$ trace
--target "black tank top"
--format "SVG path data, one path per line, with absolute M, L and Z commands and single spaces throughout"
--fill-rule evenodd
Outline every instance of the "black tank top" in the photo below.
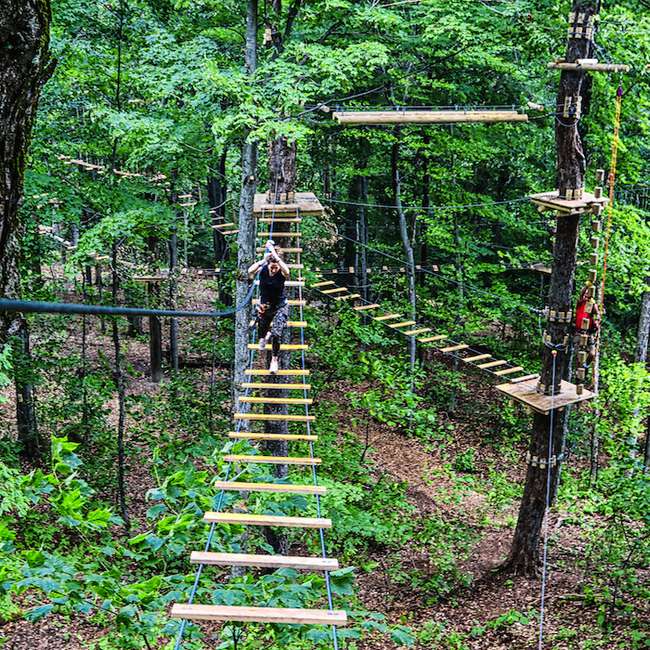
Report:
M 264 304 L 269 304 L 274 307 L 282 305 L 286 299 L 284 291 L 285 283 L 285 278 L 280 269 L 276 274 L 271 275 L 266 264 L 260 272 L 260 301 Z

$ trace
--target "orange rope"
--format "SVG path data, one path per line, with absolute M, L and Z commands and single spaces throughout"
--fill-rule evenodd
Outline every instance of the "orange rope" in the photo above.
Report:
M 600 288 L 599 303 L 600 313 L 602 318 L 604 302 L 605 288 L 610 237 L 613 217 L 614 195 L 614 191 L 616 175 L 618 150 L 620 139 L 619 135 L 620 129 L 621 118 L 622 98 L 623 94 L 622 88 L 619 84 L 616 97 L 614 125 L 614 132 L 612 144 L 610 166 L 610 172 L 608 177 L 609 189 L 609 201 L 607 209 L 607 223 L 605 232 L 603 262 L 603 273 Z

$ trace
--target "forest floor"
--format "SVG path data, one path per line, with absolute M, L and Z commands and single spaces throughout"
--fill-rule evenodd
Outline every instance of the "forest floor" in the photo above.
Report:
M 419 632 L 419 649 L 477 650 L 531 650 L 538 647 L 536 616 L 525 617 L 539 608 L 541 580 L 502 574 L 494 571 L 507 555 L 519 503 L 511 487 L 523 485 L 525 446 L 503 453 L 503 441 L 496 437 L 486 416 L 495 399 L 491 386 L 475 382 L 470 393 L 459 392 L 455 412 L 439 414 L 452 433 L 443 443 L 430 443 L 408 435 L 405 431 L 379 423 L 352 406 L 350 395 L 368 390 L 369 385 L 332 384 L 319 394 L 319 401 L 334 404 L 340 431 L 351 431 L 367 449 L 376 480 L 387 479 L 407 484 L 407 497 L 414 510 L 413 517 L 424 524 L 430 517 L 467 531 L 453 550 L 409 544 L 399 550 L 373 547 L 357 573 L 356 585 L 361 604 L 366 609 L 384 614 L 390 623 L 408 625 Z M 578 563 L 584 542 L 582 529 L 556 512 L 550 519 L 549 575 L 546 605 L 545 637 L 554 641 L 544 646 L 556 650 L 577 650 L 613 647 L 606 639 L 626 639 L 625 622 L 614 623 L 614 635 L 605 637 L 597 623 L 597 610 L 584 607 L 580 594 L 583 575 Z M 83 650 L 107 632 L 77 616 L 72 622 L 54 614 L 34 624 L 18 619 L 2 626 L 10 650 Z M 130 436 L 132 422 L 128 422 L 126 443 L 130 451 L 127 473 L 127 500 L 134 520 L 146 523 L 146 491 L 157 486 L 149 464 L 152 450 L 147 442 Z M 147 379 L 148 347 L 141 339 L 124 339 L 124 351 L 137 375 L 128 382 L 130 395 L 152 395 L 160 389 Z M 356 643 L 359 650 L 394 650 L 399 647 L 384 636 L 375 636 Z M 476 450 L 470 473 L 453 470 L 453 459 L 470 449 Z M 89 344 L 89 356 L 94 359 L 100 349 L 110 357 L 110 340 L 96 334 Z M 446 569 L 452 576 L 443 596 L 432 597 L 430 586 Z M 196 373 L 197 390 L 206 389 L 210 370 L 206 366 Z M 12 421 L 13 395 L 6 391 L 9 402 L 0 407 L 4 421 Z M 111 424 L 116 422 L 116 401 L 109 403 Z M 197 339 L 197 332 L 188 330 L 181 340 Z M 196 301 L 196 308 L 208 303 L 207 294 Z M 223 403 L 217 406 L 226 414 L 230 405 Z M 218 378 L 226 380 L 226 370 Z

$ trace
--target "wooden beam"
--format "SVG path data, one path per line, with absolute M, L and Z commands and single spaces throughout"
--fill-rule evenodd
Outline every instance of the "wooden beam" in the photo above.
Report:
M 470 363 L 477 361 L 482 360 L 489 358 L 491 358 L 492 354 L 479 354 L 473 356 L 462 358 L 462 361 Z
M 455 345 L 449 346 L 441 348 L 438 350 L 444 353 L 450 353 L 469 348 L 470 346 L 466 344 L 457 344 Z
M 248 403 L 273 404 L 290 405 L 311 405 L 314 401 L 309 398 L 286 398 L 264 397 L 255 397 L 243 396 L 239 398 L 239 402 Z M 278 384 L 277 386 L 282 386 Z
M 236 481 L 217 481 L 214 485 L 215 489 L 220 490 L 249 492 L 270 492 L 313 495 L 323 495 L 327 493 L 327 488 L 323 486 L 301 485 L 278 483 L 234 482 Z
M 190 562 L 194 564 L 203 564 L 219 566 L 239 566 L 269 568 L 290 568 L 298 570 L 319 571 L 333 571 L 338 570 L 339 564 L 337 560 L 328 558 L 275 555 L 249 554 L 193 551 L 190 557 Z
M 229 454 L 224 456 L 224 461 L 228 462 L 269 464 L 286 465 L 320 465 L 322 461 L 320 458 L 303 457 L 283 456 L 244 455 L 239 455 Z
M 434 124 L 463 123 L 528 122 L 528 116 L 515 111 L 479 110 L 445 110 L 441 111 L 431 110 L 395 110 L 393 111 L 356 111 L 334 112 L 332 117 L 342 124 L 361 125 L 425 123 Z
M 330 519 L 305 517 L 294 517 L 271 515 L 259 515 L 244 513 L 233 513 L 211 512 L 209 511 L 204 513 L 203 520 L 209 523 L 219 523 L 237 525 L 271 526 L 284 527 L 309 528 L 331 528 L 332 524 Z
M 393 313 L 394 314 L 388 314 L 377 317 L 373 317 L 373 320 L 381 322 L 384 321 L 390 320 L 394 320 L 402 317 L 402 315 Z
M 503 376 L 517 372 L 521 372 L 524 368 L 520 366 L 517 366 L 503 370 L 493 372 L 497 376 Z
M 418 338 L 418 342 L 423 343 L 427 343 L 431 342 L 440 341 L 447 339 L 449 337 L 446 335 L 434 335 L 436 336 L 427 337 L 419 339 Z
M 548 64 L 548 69 L 573 70 L 581 70 L 593 72 L 629 72 L 631 66 L 624 64 L 606 64 L 588 60 L 579 60 L 573 63 L 562 61 L 553 62 Z
M 310 370 L 306 369 L 287 369 L 283 370 L 281 369 L 274 375 L 281 376 L 307 376 L 310 374 Z M 270 376 L 271 374 L 269 370 L 265 369 L 246 369 L 244 372 L 245 375 L 252 376 Z
M 309 346 L 306 344 L 280 344 L 280 351 L 291 351 L 308 350 Z M 250 350 L 260 350 L 259 344 L 250 343 L 246 346 Z
M 311 384 L 299 383 L 273 383 L 251 382 L 243 382 L 241 387 L 245 389 L 248 388 L 256 390 L 311 390 Z
M 237 420 L 266 421 L 279 421 L 302 422 L 315 421 L 315 416 L 298 415 L 278 414 L 250 413 L 235 413 L 233 417 Z
M 508 361 L 504 360 L 496 360 L 498 361 L 487 362 L 489 363 L 480 364 L 477 366 L 481 369 L 487 369 L 504 365 L 508 363 Z
M 344 610 L 325 610 L 282 608 L 272 608 L 210 605 L 186 604 L 175 603 L 172 608 L 170 615 L 172 618 L 193 620 L 218 621 L 227 621 L 310 625 L 333 625 L 342 626 L 347 625 L 347 616 Z
M 228 433 L 228 438 L 235 439 L 264 440 L 303 441 L 309 441 L 313 442 L 317 441 L 318 436 L 314 435 L 288 434 L 273 434 L 253 432 L 242 431 L 240 432 L 232 432 Z
M 367 305 L 362 305 L 353 307 L 353 310 L 358 311 L 362 311 L 375 309 L 380 307 L 380 305 L 378 304 L 371 304 Z

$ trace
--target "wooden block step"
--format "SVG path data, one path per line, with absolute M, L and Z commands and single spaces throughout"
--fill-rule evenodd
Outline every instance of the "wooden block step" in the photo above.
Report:
M 239 398 L 239 401 L 245 403 L 273 404 L 290 405 L 306 404 L 311 405 L 314 400 L 307 398 L 285 398 L 263 397 L 249 397 L 245 396 Z
M 288 465 L 320 465 L 322 461 L 320 458 L 285 456 L 273 456 L 251 455 L 224 455 L 225 462 L 250 463 Z
M 287 300 L 288 305 L 291 306 L 303 306 L 307 305 L 306 300 L 300 300 L 294 299 L 296 300 L 289 299 L 291 300 Z M 252 302 L 253 305 L 258 305 L 260 304 L 260 300 L 255 298 Z
M 222 235 L 231 235 L 238 234 L 239 232 L 238 228 L 237 230 L 221 231 L 220 231 Z
M 242 382 L 242 388 L 248 388 L 256 390 L 311 390 L 311 384 L 297 383 L 273 383 L 251 382 Z
M 495 361 L 482 364 L 479 364 L 478 367 L 482 369 L 486 369 L 499 366 L 504 365 L 508 363 L 506 360 L 497 360 L 499 361 Z
M 395 320 L 396 318 L 400 318 L 403 316 L 400 314 L 386 314 L 388 315 L 384 315 L 377 317 L 373 317 L 373 320 L 382 322 L 380 321 Z
M 345 300 L 356 299 L 361 297 L 361 295 L 357 293 L 352 293 L 354 294 L 350 294 L 341 296 L 336 296 L 335 295 L 334 300 L 338 301 L 341 300 Z
M 397 328 L 408 327 L 413 325 L 416 324 L 416 321 L 403 321 L 398 323 L 392 324 L 388 324 L 389 327 L 393 328 Z
M 275 414 L 251 413 L 235 413 L 233 417 L 237 420 L 268 421 L 280 421 L 303 422 L 314 421 L 316 416 Z
M 517 372 L 521 372 L 524 368 L 520 366 L 516 366 L 514 367 L 503 370 L 497 371 L 493 373 L 498 376 L 503 376 Z
M 414 336 L 428 332 L 433 330 L 430 328 L 426 327 L 424 328 L 409 330 L 402 333 L 405 335 L 410 336 Z
M 522 382 L 534 380 L 539 378 L 540 374 L 529 374 L 531 375 L 520 376 L 522 377 L 511 378 L 509 381 L 514 384 Z
M 263 217 L 265 218 L 258 218 L 258 222 L 263 223 L 293 223 L 300 224 L 303 219 L 297 218 L 287 218 L 283 217 L 273 218 Z
M 480 354 L 476 355 L 462 358 L 461 360 L 465 362 L 473 362 L 486 359 L 491 358 L 492 354 Z
M 219 490 L 251 492 L 270 492 L 313 495 L 326 495 L 327 488 L 323 486 L 303 485 L 299 485 L 279 483 L 259 483 L 227 481 L 217 481 L 214 487 Z
M 300 247 L 282 247 L 282 252 L 286 254 L 301 254 L 304 250 Z M 259 247 L 256 249 L 258 253 L 263 253 L 267 250 L 266 249 L 265 247 Z
M 234 222 L 223 222 L 225 223 L 221 223 L 211 226 L 215 229 L 229 228 L 236 225 Z
M 311 288 L 319 288 L 319 287 L 335 285 L 336 283 L 333 281 L 322 281 L 311 285 Z
M 268 623 L 315 625 L 332 625 L 343 626 L 347 624 L 347 616 L 344 610 L 326 610 L 254 607 L 211 605 L 187 604 L 176 603 L 172 607 L 170 615 L 172 618 L 193 620 Z
M 303 328 L 308 326 L 308 325 L 307 321 L 293 321 L 289 320 L 288 322 L 287 320 L 287 327 L 294 328 Z M 249 327 L 253 327 L 256 323 L 256 319 L 252 319 L 249 323 Z
M 317 571 L 337 571 L 340 565 L 336 559 L 312 557 L 253 554 L 227 553 L 192 551 L 189 561 L 194 564 L 201 564 L 221 566 L 239 566 L 269 568 L 290 568 L 298 570 Z
M 309 346 L 305 344 L 280 344 L 280 351 L 287 351 L 308 350 Z M 247 347 L 250 350 L 259 350 L 259 344 L 249 343 Z M 268 344 L 266 349 L 270 350 L 272 345 Z
M 242 432 L 232 432 L 228 433 L 228 437 L 232 439 L 266 440 L 306 441 L 314 442 L 318 440 L 318 436 L 314 435 L 290 434 L 274 434 L 240 431 Z
M 281 369 L 276 373 L 276 376 L 307 376 L 310 374 L 310 370 L 300 369 Z M 270 376 L 271 374 L 268 369 L 246 369 L 244 372 L 245 375 L 252 376 Z
M 457 351 L 469 348 L 469 345 L 465 344 L 456 344 L 458 345 L 449 346 L 441 348 L 439 348 L 440 351 L 444 353 L 448 353 Z
M 343 287 L 337 287 L 330 289 L 323 290 L 320 292 L 326 295 L 343 292 L 345 293 L 348 292 L 348 289 Z
M 294 237 L 298 238 L 301 237 L 301 233 L 297 231 L 295 232 L 279 232 L 281 231 L 270 233 L 272 232 L 258 232 L 257 237 L 264 238 L 268 239 L 272 237 Z
M 378 304 L 370 304 L 366 305 L 362 305 L 353 307 L 353 310 L 360 311 L 370 310 L 375 309 L 380 307 L 380 305 Z
M 440 341 L 447 339 L 449 337 L 446 335 L 434 335 L 436 336 L 427 337 L 419 339 L 417 340 L 421 343 L 427 343 L 431 342 Z
M 331 528 L 332 524 L 330 519 L 305 517 L 294 517 L 271 515 L 259 515 L 244 513 L 239 513 L 205 512 L 203 520 L 209 523 L 219 523 L 239 525 L 270 526 L 304 528 Z

